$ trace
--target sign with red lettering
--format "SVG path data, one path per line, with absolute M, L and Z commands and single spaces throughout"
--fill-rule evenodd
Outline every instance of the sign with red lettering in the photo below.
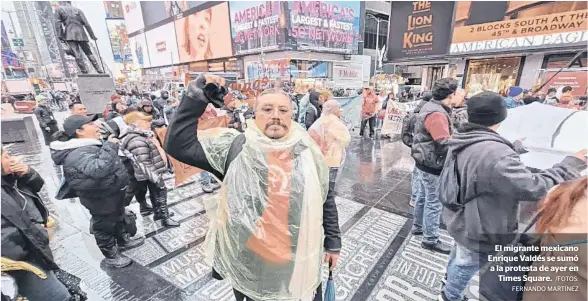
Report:
M 265 51 L 283 49 L 285 48 L 286 38 L 286 17 L 284 13 L 287 2 L 271 1 L 229 1 L 230 12 L 231 34 L 234 46 L 234 54 L 239 55 L 260 52 L 261 47 Z
M 351 54 L 357 54 L 358 45 L 362 38 L 359 32 L 360 18 L 360 1 L 249 1 L 243 2 L 232 1 L 228 3 L 230 8 L 231 32 L 235 55 L 259 53 L 261 49 L 265 51 L 288 49 L 311 50 Z
M 360 16 L 360 1 L 289 1 L 290 20 L 291 27 L 289 32 L 296 42 L 297 49 L 302 50 L 311 50 L 344 53 L 347 54 L 356 54 L 358 49 L 358 44 L 361 39 L 359 32 Z
M 391 2 L 390 26 L 388 44 L 388 60 L 394 60 L 434 55 L 442 55 L 447 53 L 448 51 L 454 5 L 454 1 L 415 1 L 411 2 Z

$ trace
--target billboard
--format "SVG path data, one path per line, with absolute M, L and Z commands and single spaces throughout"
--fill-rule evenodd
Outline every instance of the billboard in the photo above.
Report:
M 155 67 L 180 63 L 179 60 L 174 23 L 173 22 L 166 24 L 145 32 L 146 42 L 147 40 L 147 46 L 151 67 Z
M 123 8 L 123 12 L 125 21 L 127 28 L 127 32 L 131 34 L 136 32 L 144 28 L 143 18 L 141 8 L 140 1 L 122 1 Z
M 113 54 L 115 62 L 132 62 L 132 57 L 131 50 L 129 46 L 129 40 L 125 23 L 125 21 L 120 19 L 107 19 L 106 22 L 108 32 Z
M 133 62 L 140 68 L 147 68 L 151 67 L 151 65 L 147 49 L 147 45 L 144 32 L 129 38 L 129 47 L 131 51 L 131 54 L 133 58 Z
M 265 51 L 283 49 L 287 40 L 286 30 L 285 10 L 287 7 L 287 2 L 271 1 L 251 1 L 241 2 L 231 1 L 229 4 L 231 14 L 230 17 L 231 35 L 233 42 L 235 55 L 239 55 L 259 52 L 262 47 Z
M 390 27 L 388 41 L 388 52 L 387 56 L 389 60 L 407 59 L 418 57 L 433 55 L 442 55 L 447 53 L 449 45 L 453 11 L 454 7 L 453 1 L 415 1 L 411 2 L 391 2 Z
M 120 19 L 124 18 L 123 7 L 123 6 L 120 1 L 103 1 L 104 7 L 105 7 L 106 17 L 108 19 Z
M 450 52 L 452 54 L 476 53 L 481 52 L 495 52 L 509 50 L 531 49 L 585 44 L 588 40 L 586 17 L 588 13 L 586 1 L 494 1 L 458 1 L 455 16 L 455 22 Z
M 211 7 L 205 9 L 184 17 L 175 21 L 175 25 L 176 35 L 179 53 L 179 58 L 181 63 L 228 57 L 232 56 L 231 35 L 228 14 L 228 5 L 225 1 L 224 3 Z
M 295 41 L 297 49 L 302 50 L 311 50 L 353 54 L 357 54 L 358 44 L 361 38 L 359 33 L 360 21 L 360 1 L 289 1 L 288 4 L 289 9 L 288 14 L 290 21 L 290 26 L 289 31 L 291 36 Z

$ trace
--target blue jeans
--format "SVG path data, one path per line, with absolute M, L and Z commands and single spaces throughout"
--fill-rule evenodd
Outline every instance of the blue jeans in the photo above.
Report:
M 417 201 L 417 200 L 422 199 L 421 203 L 424 203 L 424 192 L 422 186 L 422 181 L 419 170 L 415 167 L 413 170 L 412 175 L 411 186 L 412 184 L 411 193 L 411 203 L 412 201 L 415 205 Z M 417 230 L 422 230 L 422 227 L 418 227 Z
M 437 195 L 437 187 L 439 176 L 422 171 L 415 168 L 415 169 L 418 174 L 420 184 L 415 184 L 421 188 L 415 190 L 413 185 L 413 197 L 416 190 L 418 194 L 415 199 L 414 210 L 413 230 L 423 230 L 423 243 L 434 244 L 438 243 L 440 219 L 442 205 Z
M 26 271 L 12 271 L 7 273 L 12 276 L 16 281 L 19 288 L 19 293 L 30 300 L 57 301 L 64 301 L 69 300 L 70 294 L 67 289 L 56 277 L 53 271 L 45 271 L 48 278 L 42 279 L 33 273 Z
M 488 261 L 488 255 L 490 254 L 472 251 L 455 243 L 451 251 L 450 257 L 447 268 L 447 280 L 444 289 L 445 296 L 450 300 L 462 300 L 462 294 L 471 279 L 479 270 L 481 265 L 485 265 Z

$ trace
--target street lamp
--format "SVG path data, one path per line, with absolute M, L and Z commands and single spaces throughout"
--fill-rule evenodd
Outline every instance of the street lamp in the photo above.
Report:
M 367 19 L 368 18 L 371 18 L 377 22 L 376 35 L 376 56 L 374 64 L 374 76 L 376 73 L 377 69 L 378 53 L 379 41 L 379 37 L 380 23 L 383 22 L 389 23 L 388 22 L 388 20 L 378 18 L 375 16 L 371 14 L 366 14 Z

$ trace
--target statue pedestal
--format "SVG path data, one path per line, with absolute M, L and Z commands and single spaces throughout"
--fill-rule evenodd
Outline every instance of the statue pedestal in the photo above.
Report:
M 100 114 L 105 110 L 106 105 L 110 103 L 110 96 L 115 93 L 115 87 L 113 79 L 108 74 L 79 74 L 77 81 L 78 88 L 81 102 L 85 105 L 89 114 Z
M 1 140 L 2 144 L 7 143 L 24 142 L 37 141 L 38 137 L 34 121 L 32 116 L 27 116 L 19 115 L 15 114 L 10 116 L 2 116 L 1 125 Z

